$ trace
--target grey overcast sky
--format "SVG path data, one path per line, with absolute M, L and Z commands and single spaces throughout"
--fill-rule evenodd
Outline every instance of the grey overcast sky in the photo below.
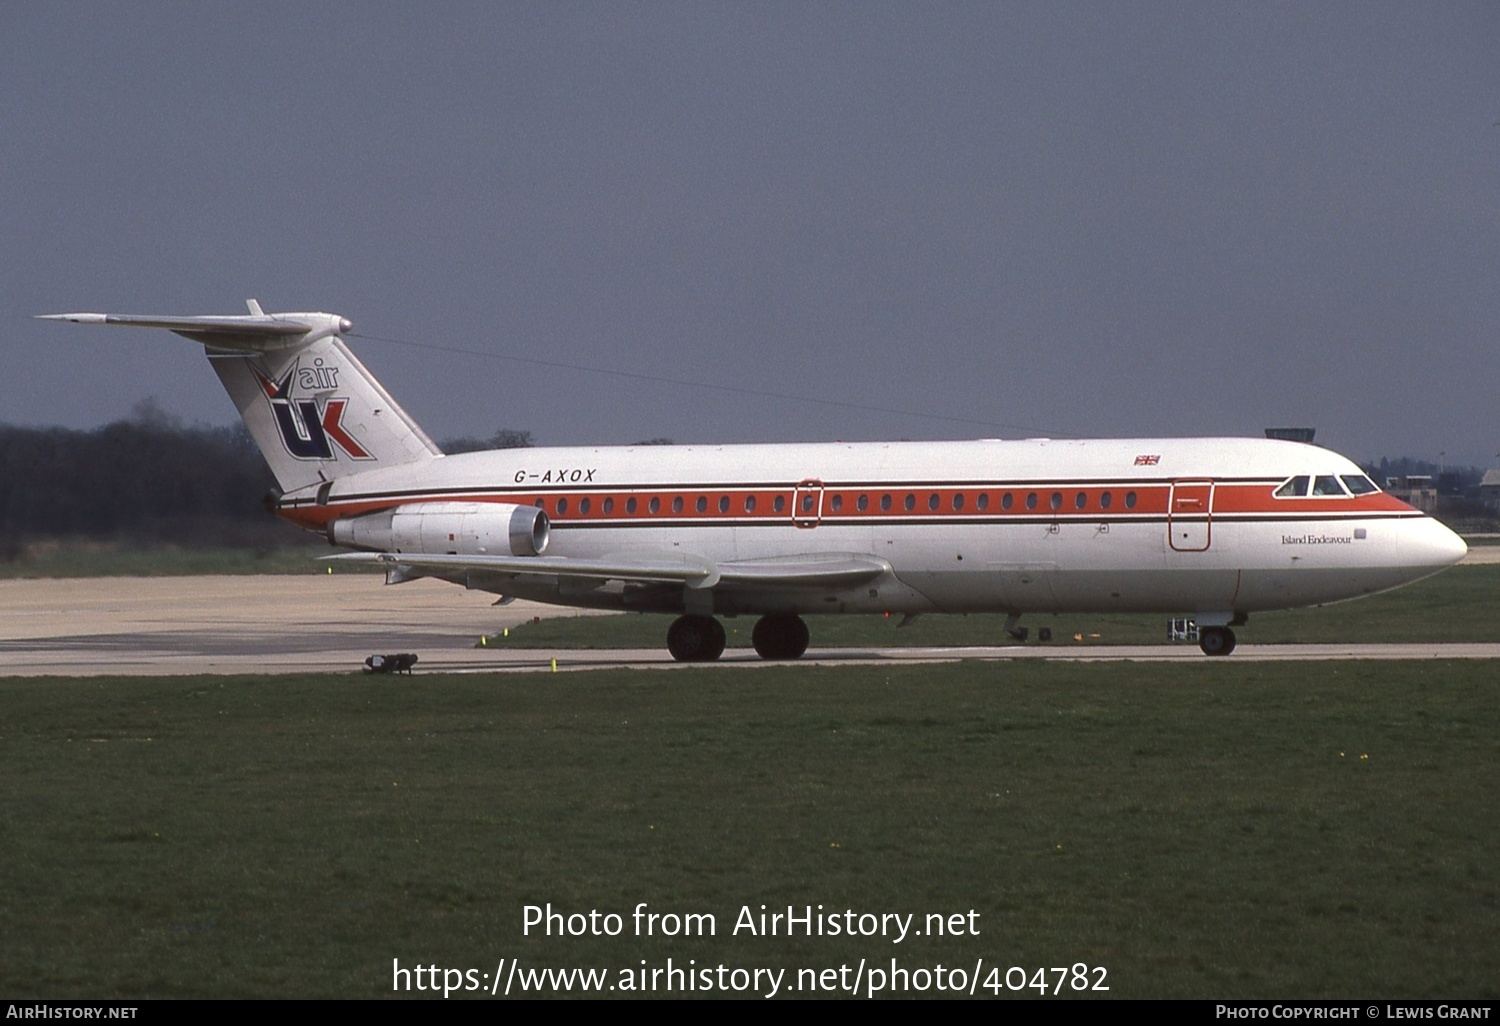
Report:
M 122 417 L 146 395 L 190 422 L 229 423 L 235 415 L 197 347 L 164 333 L 80 328 L 30 320 L 41 312 L 238 313 L 253 295 L 269 310 L 325 310 L 351 317 L 358 331 L 442 348 L 353 339 L 358 354 L 434 437 L 529 429 L 542 444 L 622 443 L 659 435 L 692 442 L 1017 436 L 1258 434 L 1265 425 L 1316 425 L 1319 442 L 1359 459 L 1406 454 L 1493 466 L 1500 448 L 1500 6 L 1492 2 L 1222 3 L 6 3 L 0 6 L 1 422 L 89 427 Z M 780 398 L 517 362 L 518 357 L 771 393 Z

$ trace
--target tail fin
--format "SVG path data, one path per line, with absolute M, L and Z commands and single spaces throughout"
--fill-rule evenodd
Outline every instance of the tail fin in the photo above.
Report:
M 353 327 L 347 319 L 327 313 L 264 314 L 255 300 L 249 300 L 249 316 L 162 317 L 84 313 L 41 315 L 45 318 L 78 323 L 163 328 L 204 345 L 210 361 L 271 468 L 284 494 L 372 468 L 426 462 L 443 454 L 350 351 L 339 336 Z

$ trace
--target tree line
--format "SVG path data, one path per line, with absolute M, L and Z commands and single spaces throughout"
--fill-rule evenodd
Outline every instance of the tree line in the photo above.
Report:
M 265 547 L 317 540 L 269 514 L 266 505 L 276 481 L 244 425 L 218 427 L 184 425 L 148 400 L 137 405 L 130 418 L 89 430 L 23 427 L 0 424 L 0 548 L 13 554 L 32 541 L 75 538 L 109 542 L 202 546 Z M 458 438 L 441 441 L 444 452 L 532 446 L 531 432 L 502 430 L 487 439 Z
M 280 533 L 266 531 L 268 518 L 261 500 L 275 482 L 248 433 L 241 427 L 185 427 L 143 419 L 114 422 L 91 431 L 0 426 L 0 531 L 10 545 L 40 538 L 85 537 L 102 540 L 172 542 L 225 545 L 263 544 Z
M 241 424 L 219 427 L 185 425 L 149 398 L 137 403 L 129 417 L 88 431 L 58 427 L 37 428 L 0 424 L 0 556 L 19 553 L 28 542 L 59 539 L 196 546 L 265 547 L 322 541 L 268 514 L 267 504 L 276 482 L 247 429 Z M 439 447 L 446 453 L 534 446 L 532 432 L 503 428 L 487 438 L 457 437 L 440 440 Z M 669 444 L 665 438 L 635 444 Z

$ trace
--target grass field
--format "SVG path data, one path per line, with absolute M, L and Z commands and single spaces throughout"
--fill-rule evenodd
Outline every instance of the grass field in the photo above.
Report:
M 531 968 L 713 965 L 823 969 L 899 958 L 904 966 L 1105 966 L 1110 997 L 1495 997 L 1500 891 L 1500 716 L 1492 664 L 1436 661 L 1425 663 L 1131 665 L 977 664 L 929 667 L 771 668 L 747 676 L 720 669 L 493 677 L 12 680 L 0 684 L 0 986 L 7 996 L 379 996 L 391 993 L 392 961 L 491 972 L 503 956 Z M 877 912 L 977 914 L 978 937 L 764 939 L 730 933 L 741 905 Z M 522 937 L 522 906 L 548 903 L 564 911 L 624 914 L 625 937 Z M 716 914 L 716 936 L 672 939 L 631 937 L 629 912 L 641 901 L 660 912 Z
M 1236 634 L 1243 643 L 1267 643 L 1500 641 L 1500 563 L 1453 567 L 1439 575 L 1387 594 L 1325 607 L 1254 615 Z M 1012 643 L 1003 630 L 1003 615 L 942 616 L 929 614 L 906 628 L 897 628 L 898 619 L 873 616 L 808 616 L 813 647 L 1002 645 Z M 673 617 L 665 615 L 632 615 L 611 617 L 566 617 L 542 620 L 487 639 L 487 644 L 515 647 L 605 648 L 660 647 Z M 1024 618 L 1035 645 L 1039 627 L 1051 627 L 1054 645 L 1165 643 L 1166 615 L 1066 615 L 1033 615 Z M 754 618 L 723 619 L 730 647 L 749 647 Z

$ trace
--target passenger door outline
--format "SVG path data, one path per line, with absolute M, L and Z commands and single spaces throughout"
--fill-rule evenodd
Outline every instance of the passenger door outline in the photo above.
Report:
M 1180 552 L 1204 552 L 1211 546 L 1213 500 L 1215 484 L 1212 479 L 1182 479 L 1172 481 L 1169 498 L 1167 524 L 1168 540 L 1171 549 Z
M 824 485 L 820 479 L 808 478 L 798 483 L 794 492 L 791 514 L 795 526 L 802 529 L 813 529 L 820 523 L 822 514 Z

